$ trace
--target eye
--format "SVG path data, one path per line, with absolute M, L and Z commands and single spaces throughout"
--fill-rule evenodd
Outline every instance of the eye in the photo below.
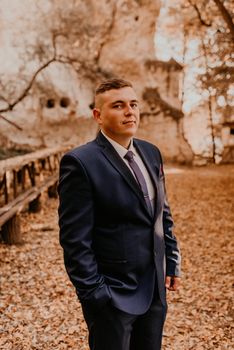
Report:
M 132 102 L 131 107 L 134 109 L 138 108 L 138 103 L 133 103 Z
M 114 105 L 113 108 L 117 109 L 121 109 L 122 107 L 122 105 L 120 104 L 116 104 L 118 105 Z

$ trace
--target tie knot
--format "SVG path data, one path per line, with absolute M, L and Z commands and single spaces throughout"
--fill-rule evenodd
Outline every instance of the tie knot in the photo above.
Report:
M 134 158 L 134 153 L 132 151 L 128 151 L 125 155 L 124 158 L 128 160 L 130 162 L 134 160 L 133 156 Z

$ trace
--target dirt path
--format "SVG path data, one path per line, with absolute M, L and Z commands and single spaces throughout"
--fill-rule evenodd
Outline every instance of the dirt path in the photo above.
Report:
M 167 176 L 168 195 L 176 223 L 176 232 L 181 244 L 183 259 L 183 284 L 179 293 L 168 293 L 169 309 L 163 342 L 163 350 L 201 350 L 205 349 L 230 350 L 234 347 L 231 338 L 234 333 L 231 302 L 233 278 L 232 257 L 234 238 L 234 167 L 224 166 L 187 170 L 179 172 L 170 171 Z M 64 349 L 81 350 L 88 350 L 86 327 L 73 289 L 65 273 L 62 258 L 62 252 L 58 243 L 57 212 L 57 200 L 46 200 L 41 215 L 26 214 L 22 217 L 24 244 L 20 246 L 6 246 L 0 243 L 0 269 L 1 273 L 0 286 L 0 349 L 8 350 L 60 350 Z

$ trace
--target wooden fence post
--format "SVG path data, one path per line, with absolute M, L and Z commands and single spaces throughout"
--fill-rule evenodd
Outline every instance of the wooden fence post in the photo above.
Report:
M 48 194 L 49 198 L 56 198 L 58 197 L 57 188 L 57 181 L 56 183 L 48 188 Z
M 21 231 L 20 226 L 20 219 L 19 215 L 16 214 L 10 219 L 2 226 L 2 237 L 4 242 L 8 244 L 18 244 L 22 243 Z
M 29 203 L 29 212 L 33 212 L 36 213 L 40 211 L 41 210 L 41 206 L 40 195 L 38 197 L 33 200 Z

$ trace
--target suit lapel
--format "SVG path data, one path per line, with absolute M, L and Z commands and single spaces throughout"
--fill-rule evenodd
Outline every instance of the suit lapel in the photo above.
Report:
M 149 215 L 151 216 L 149 212 L 144 198 L 141 190 L 128 166 L 127 166 L 119 155 L 114 148 L 109 142 L 102 134 L 103 133 L 99 133 L 96 140 L 98 143 L 102 148 L 101 150 L 105 157 L 111 164 L 121 175 L 125 180 L 127 183 L 136 194 L 142 203 L 148 214 Z
M 149 173 L 154 185 L 156 188 L 157 190 L 157 181 L 156 171 L 159 172 L 159 167 L 156 163 L 156 162 L 153 164 L 150 162 L 149 157 L 142 147 L 137 143 L 137 140 L 134 140 L 134 145 L 141 157 Z

